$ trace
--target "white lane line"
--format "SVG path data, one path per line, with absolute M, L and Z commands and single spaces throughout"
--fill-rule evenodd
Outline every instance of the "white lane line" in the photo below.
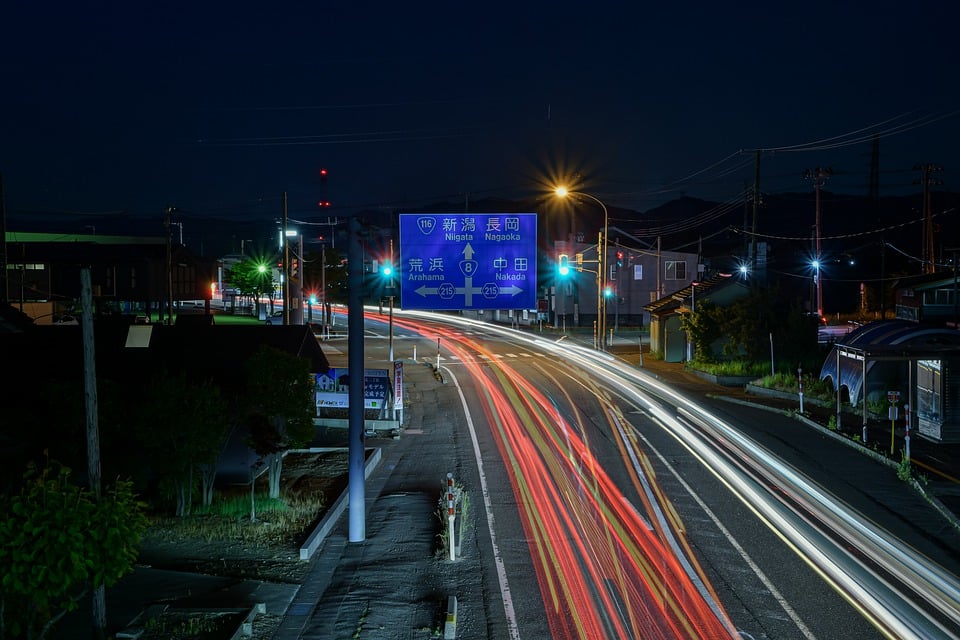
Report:
M 457 379 L 453 372 L 447 369 L 449 375 L 457 389 L 462 404 L 473 446 L 477 465 L 491 542 L 507 623 L 511 638 L 516 640 L 520 639 L 514 606 L 502 556 L 498 546 L 494 524 L 494 517 L 482 461 L 482 457 L 477 436 L 467 402 Z
M 783 595 L 776 588 L 762 570 L 752 559 L 731 533 L 677 471 L 639 430 L 634 426 L 633 430 L 637 435 L 659 459 L 726 538 L 731 545 L 770 593 L 797 627 L 801 634 L 809 640 L 816 640 L 816 636 L 805 624 Z

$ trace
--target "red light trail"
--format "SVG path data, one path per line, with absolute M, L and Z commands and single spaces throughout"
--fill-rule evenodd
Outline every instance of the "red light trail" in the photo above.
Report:
M 445 348 L 463 363 L 484 401 L 483 409 L 513 488 L 553 638 L 732 638 L 733 629 L 687 544 L 672 509 L 661 492 L 649 464 L 633 443 L 626 443 L 612 423 L 618 413 L 601 391 L 584 382 L 604 411 L 627 468 L 650 517 L 649 521 L 631 504 L 592 453 L 581 425 L 566 422 L 543 391 L 496 358 L 481 344 L 455 332 L 432 326 L 433 337 L 443 338 Z M 424 326 L 395 320 L 397 324 L 416 332 L 424 332 Z M 655 508 L 672 516 L 668 518 L 653 517 Z M 631 455 L 638 457 L 641 464 L 631 464 Z M 669 521 L 672 532 L 659 523 Z M 676 557 L 676 550 L 681 549 L 685 558 Z

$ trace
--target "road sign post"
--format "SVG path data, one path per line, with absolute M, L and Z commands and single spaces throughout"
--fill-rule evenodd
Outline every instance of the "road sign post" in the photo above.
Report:
M 895 390 L 890 390 L 887 395 L 890 406 L 888 410 L 888 416 L 891 422 L 890 449 L 890 454 L 894 454 L 895 442 L 895 424 L 898 417 L 898 405 L 900 397 L 900 392 Z
M 434 310 L 535 309 L 537 305 L 537 221 L 535 213 L 505 214 L 486 213 L 464 214 L 400 214 L 400 260 L 395 270 L 400 283 L 402 308 L 407 309 Z

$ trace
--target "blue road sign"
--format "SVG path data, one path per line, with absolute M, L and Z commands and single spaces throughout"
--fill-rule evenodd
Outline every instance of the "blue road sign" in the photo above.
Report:
M 405 309 L 438 310 L 495 309 L 536 309 L 537 277 L 536 213 L 492 214 L 400 214 L 400 262 L 396 269 L 401 291 L 401 306 Z

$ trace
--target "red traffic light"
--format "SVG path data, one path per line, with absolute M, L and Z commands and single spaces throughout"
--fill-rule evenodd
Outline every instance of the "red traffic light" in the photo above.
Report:
M 322 168 L 319 170 L 319 174 L 321 182 L 325 182 L 328 176 L 328 172 L 326 168 Z

